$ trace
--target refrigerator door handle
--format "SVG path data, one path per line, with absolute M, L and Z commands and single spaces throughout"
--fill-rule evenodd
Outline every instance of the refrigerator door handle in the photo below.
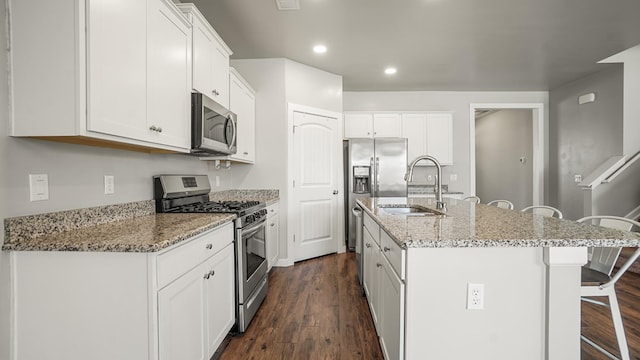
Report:
M 377 173 L 376 168 L 374 165 L 374 157 L 370 157 L 370 173 L 371 171 L 370 178 L 372 183 L 371 186 L 370 192 L 372 197 L 376 197 L 377 195 L 377 177 L 376 179 Z
M 377 197 L 379 190 L 379 157 L 376 157 L 375 162 L 375 174 L 376 180 L 375 178 L 376 190 L 376 194 L 375 192 L 376 197 Z

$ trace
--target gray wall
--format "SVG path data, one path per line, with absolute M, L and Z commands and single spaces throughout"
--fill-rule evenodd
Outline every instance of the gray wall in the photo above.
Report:
M 559 208 L 567 219 L 576 219 L 583 216 L 583 192 L 574 181 L 574 175 L 578 174 L 585 177 L 609 157 L 622 154 L 623 136 L 623 70 L 621 65 L 603 65 L 604 70 L 598 73 L 570 83 L 550 91 L 549 96 L 550 140 L 550 176 L 553 180 L 550 185 L 550 205 Z M 591 92 L 596 92 L 596 102 L 578 105 L 578 96 Z M 620 204 L 619 208 L 632 208 L 638 205 L 638 201 L 630 198 Z
M 476 119 L 476 194 L 486 203 L 492 200 L 503 199 L 511 201 L 517 209 L 521 209 L 532 204 L 533 192 L 533 126 L 532 111 L 528 109 L 504 109 Z M 521 156 L 525 158 L 524 164 L 520 160 Z

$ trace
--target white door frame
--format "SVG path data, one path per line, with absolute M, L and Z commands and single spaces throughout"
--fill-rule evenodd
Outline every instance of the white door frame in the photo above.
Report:
M 470 138 L 470 195 L 476 195 L 476 165 L 475 142 L 475 113 L 476 109 L 532 109 L 533 131 L 533 157 L 532 161 L 533 173 L 533 205 L 544 205 L 544 162 L 545 150 L 544 146 L 545 140 L 544 103 L 472 103 L 470 106 L 470 124 L 469 128 Z
M 287 217 L 287 255 L 286 264 L 293 265 L 295 258 L 295 245 L 293 239 L 296 221 L 299 221 L 299 216 L 294 211 L 293 191 L 294 169 L 291 167 L 294 166 L 293 149 L 294 148 L 293 137 L 294 111 L 336 119 L 338 131 L 336 133 L 336 146 L 341 150 L 336 153 L 337 158 L 336 164 L 342 164 L 342 149 L 343 125 L 342 114 L 327 110 L 292 103 L 288 103 L 288 110 L 287 108 L 288 120 L 287 130 L 288 138 L 288 155 L 287 178 L 288 182 L 287 189 L 287 202 L 288 206 Z M 338 178 L 336 186 L 339 191 L 338 197 L 337 224 L 338 229 L 344 229 L 344 221 L 343 170 L 343 166 L 340 166 L 337 173 Z M 344 238 L 344 231 L 340 230 L 336 239 L 336 251 L 339 253 L 345 252 L 346 248 Z

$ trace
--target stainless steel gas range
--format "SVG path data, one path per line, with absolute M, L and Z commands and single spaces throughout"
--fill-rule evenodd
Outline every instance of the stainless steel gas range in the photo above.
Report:
M 211 188 L 207 175 L 160 175 L 154 177 L 154 197 L 156 201 L 156 211 L 164 213 L 233 213 L 237 215 L 235 222 L 236 285 L 237 313 L 237 331 L 241 333 L 245 331 L 266 296 L 268 287 L 265 236 L 267 210 L 265 204 L 257 201 L 209 201 L 209 195 Z

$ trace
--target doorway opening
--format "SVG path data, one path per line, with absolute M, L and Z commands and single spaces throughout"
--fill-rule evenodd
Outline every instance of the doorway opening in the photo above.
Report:
M 544 203 L 544 119 L 543 104 L 536 103 L 532 104 L 470 104 L 470 194 L 480 196 L 483 202 L 499 199 L 511 200 L 517 209 L 532 205 L 540 205 Z

